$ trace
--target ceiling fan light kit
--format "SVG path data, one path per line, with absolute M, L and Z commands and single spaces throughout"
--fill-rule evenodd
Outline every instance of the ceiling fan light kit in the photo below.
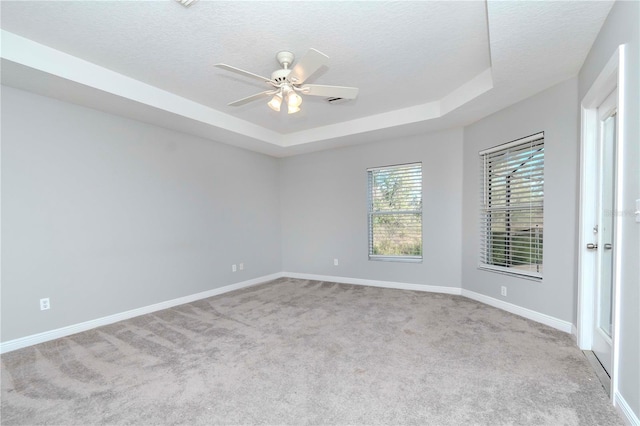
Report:
M 300 111 L 300 108 L 297 106 L 292 105 L 288 105 L 288 114 L 293 114 Z
M 274 94 L 272 98 L 267 104 L 273 111 L 279 112 L 280 110 L 283 99 L 285 99 L 288 107 L 288 114 L 292 114 L 300 111 L 299 107 L 302 103 L 302 99 L 294 90 L 290 84 L 284 83 L 278 92 Z
M 353 87 L 332 86 L 311 84 L 304 84 L 307 78 L 328 64 L 328 56 L 314 49 L 310 49 L 307 53 L 294 67 L 290 68 L 295 58 L 293 53 L 284 50 L 276 54 L 276 59 L 282 67 L 271 74 L 271 79 L 225 64 L 216 64 L 216 67 L 242 75 L 250 78 L 259 80 L 274 88 L 230 103 L 229 106 L 240 106 L 267 96 L 272 96 L 271 100 L 266 104 L 275 111 L 280 111 L 283 99 L 287 104 L 288 114 L 293 114 L 299 111 L 303 100 L 300 94 L 314 96 L 321 96 L 329 98 L 338 98 L 346 100 L 356 98 L 359 90 Z
M 289 93 L 287 95 L 287 102 L 289 106 L 293 106 L 297 107 L 300 106 L 302 102 L 302 98 L 296 93 L 291 89 L 289 89 Z
M 280 93 L 276 93 L 273 97 L 268 103 L 268 105 L 272 110 L 276 111 L 280 111 L 280 109 L 282 101 L 282 96 Z

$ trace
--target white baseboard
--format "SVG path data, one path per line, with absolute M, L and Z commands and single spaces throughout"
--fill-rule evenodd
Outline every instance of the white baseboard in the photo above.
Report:
M 516 305 L 478 293 L 468 290 L 462 289 L 462 295 L 469 298 L 480 302 L 506 311 L 543 324 L 567 333 L 571 333 L 573 325 L 571 322 L 566 321 Z
M 302 273 L 283 272 L 283 276 L 294 278 L 333 282 L 407 290 L 421 291 L 457 295 L 461 295 L 486 304 L 526 318 L 549 326 L 564 332 L 569 333 L 574 332 L 575 326 L 569 322 L 497 299 L 457 287 L 437 286 L 385 281 L 361 279 L 345 277 L 318 275 Z
M 574 343 L 582 350 L 582 349 L 580 346 L 578 332 L 576 324 L 573 324 L 572 322 L 571 331 L 571 335 L 572 333 Z
M 285 272 L 280 272 L 190 295 L 100 318 L 61 328 L 0 343 L 0 354 L 52 340 L 146 314 L 237 290 L 280 278 L 285 277 L 359 285 L 397 289 L 460 295 L 523 317 L 577 336 L 576 326 L 569 322 L 497 299 L 478 293 L 456 287 L 425 285 L 344 277 Z M 640 426 L 640 421 L 637 414 L 633 412 L 626 401 L 619 393 L 615 391 L 613 404 L 630 426 Z
M 525 308 L 454 286 L 439 286 L 353 278 L 288 272 L 280 272 L 186 296 L 84 322 L 0 343 L 0 354 L 63 337 L 73 334 L 164 309 L 229 292 L 283 277 L 287 277 L 377 287 L 458 295 L 463 296 L 552 327 L 568 333 L 575 332 L 575 328 L 571 323 Z
M 202 292 L 142 307 L 96 319 L 20 338 L 0 343 L 0 353 L 4 353 L 74 334 L 135 317 L 214 296 L 240 289 L 248 287 L 282 277 L 283 273 L 274 273 L 276 274 L 267 275 Z
M 632 410 L 624 398 L 616 391 L 614 395 L 614 405 L 619 412 L 623 417 L 629 426 L 640 426 L 640 420 L 637 414 L 632 411 Z
M 349 284 L 386 288 L 441 293 L 459 295 L 461 294 L 461 288 L 457 287 L 440 286 L 426 285 L 407 283 L 373 280 L 334 276 L 320 275 L 302 273 L 282 272 L 283 276 L 293 278 Z

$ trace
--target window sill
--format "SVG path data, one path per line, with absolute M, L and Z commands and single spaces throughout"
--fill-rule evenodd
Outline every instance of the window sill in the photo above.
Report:
M 505 275 L 511 276 L 515 278 L 519 278 L 539 282 L 541 282 L 543 278 L 542 275 L 535 275 L 532 273 L 527 273 L 522 271 L 516 272 L 507 268 L 499 268 L 493 267 L 486 265 L 478 265 L 478 269 L 481 270 L 500 274 Z
M 422 263 L 422 257 L 400 256 L 374 256 L 370 255 L 369 258 L 370 261 L 396 262 L 403 263 Z

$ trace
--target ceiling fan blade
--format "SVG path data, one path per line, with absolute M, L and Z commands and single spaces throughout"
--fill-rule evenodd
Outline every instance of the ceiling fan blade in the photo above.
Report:
M 314 49 L 310 49 L 296 64 L 286 79 L 295 84 L 301 84 L 310 76 L 323 66 L 328 64 L 329 57 L 326 55 Z
M 332 98 L 354 99 L 358 96 L 359 89 L 354 87 L 333 86 L 325 85 L 307 84 L 300 87 L 300 92 L 306 95 L 316 96 L 320 96 Z
M 226 64 L 217 64 L 214 66 L 228 71 L 229 71 L 251 78 L 265 82 L 271 84 L 271 79 L 237 68 Z
M 267 96 L 272 95 L 278 92 L 278 90 L 268 90 L 270 91 L 265 91 L 237 100 L 228 104 L 228 106 L 240 106 L 251 102 L 262 98 Z

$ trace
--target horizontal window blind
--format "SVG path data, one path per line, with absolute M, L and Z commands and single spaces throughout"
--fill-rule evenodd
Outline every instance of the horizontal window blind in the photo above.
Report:
M 480 267 L 515 274 L 541 278 L 543 270 L 543 232 L 544 184 L 544 137 L 542 133 L 486 151 L 480 153 L 481 171 L 480 250 Z
M 409 261 L 422 259 L 422 167 L 421 163 L 410 164 L 377 168 L 368 170 L 368 194 L 369 258 L 376 260 L 402 260 Z

